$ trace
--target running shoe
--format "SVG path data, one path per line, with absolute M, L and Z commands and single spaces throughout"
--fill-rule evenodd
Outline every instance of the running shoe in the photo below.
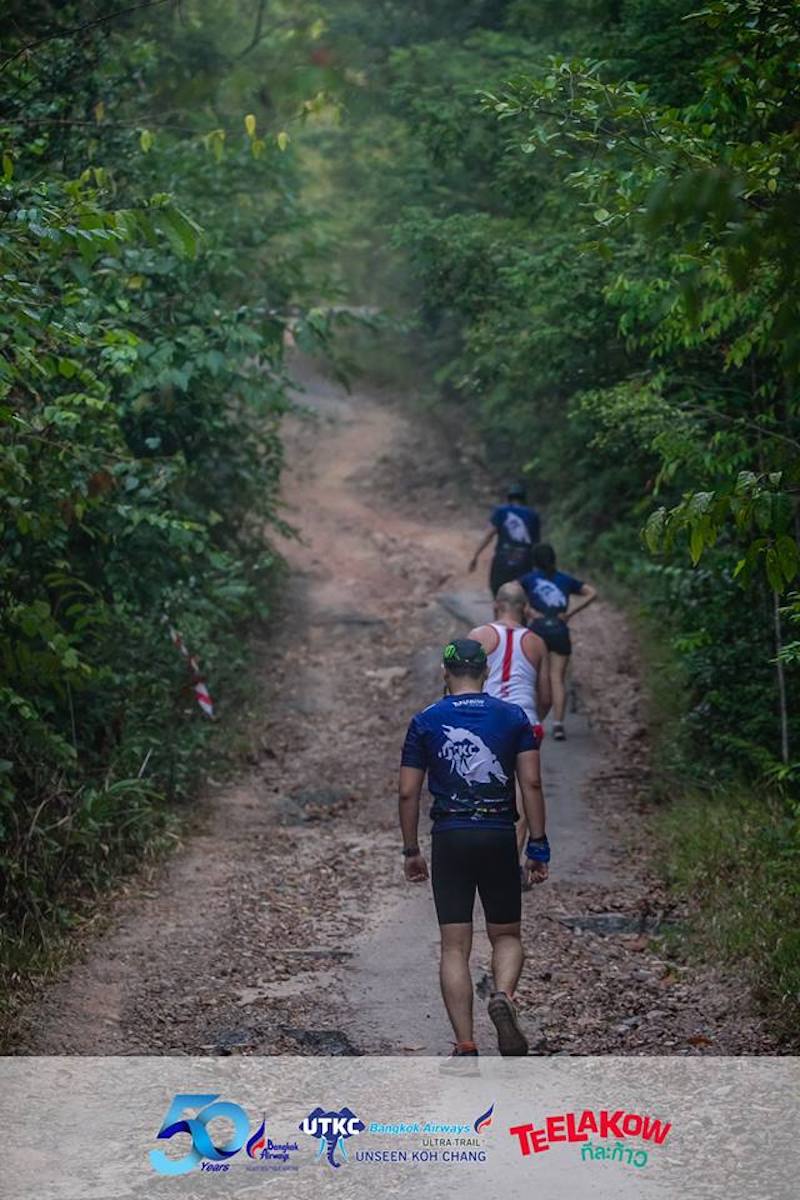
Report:
M 496 992 L 490 1000 L 488 1007 L 488 1014 L 497 1031 L 499 1053 L 503 1056 L 524 1056 L 528 1054 L 529 1047 L 528 1042 L 519 1025 L 514 1004 L 504 992 Z
M 562 741 L 566 740 L 566 736 L 564 726 L 562 723 L 553 723 L 552 736 L 554 741 Z
M 474 1076 L 479 1075 L 480 1071 L 478 1059 L 478 1050 L 474 1043 L 456 1043 L 450 1057 L 440 1064 L 439 1069 L 441 1073 L 458 1076 Z

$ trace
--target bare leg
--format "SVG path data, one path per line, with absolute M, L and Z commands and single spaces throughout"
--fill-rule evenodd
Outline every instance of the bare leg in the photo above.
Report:
M 519 1024 L 515 1006 L 511 999 L 517 986 L 524 959 L 520 936 L 520 923 L 501 925 L 487 923 L 487 932 L 492 945 L 492 966 L 495 990 L 488 1004 L 488 1014 L 497 1031 L 499 1052 L 504 1056 L 523 1056 L 528 1053 L 529 1043 Z
M 516 989 L 522 969 L 524 958 L 520 935 L 520 923 L 500 925 L 487 923 L 487 933 L 492 946 L 492 969 L 495 992 L 504 992 L 507 996 L 512 997 Z
M 469 963 L 472 941 L 472 923 L 454 923 L 440 926 L 441 943 L 440 983 L 444 1002 L 458 1043 L 473 1042 L 472 996 L 473 992 Z
M 551 652 L 550 657 L 550 675 L 553 701 L 552 712 L 554 723 L 563 724 L 566 705 L 566 675 L 570 657 Z

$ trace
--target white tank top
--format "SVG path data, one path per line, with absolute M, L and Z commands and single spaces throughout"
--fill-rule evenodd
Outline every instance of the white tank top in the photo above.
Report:
M 489 670 L 485 691 L 491 696 L 519 705 L 526 713 L 532 725 L 539 723 L 536 707 L 537 670 L 522 651 L 522 639 L 528 631 L 525 627 L 510 628 L 498 623 L 492 623 L 491 627 L 497 632 L 499 639 L 497 647 L 487 655 Z

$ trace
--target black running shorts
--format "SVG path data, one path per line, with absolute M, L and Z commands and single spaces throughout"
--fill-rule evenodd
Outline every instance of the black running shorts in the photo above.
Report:
M 434 829 L 432 839 L 432 885 L 439 925 L 472 922 L 475 894 L 477 888 L 487 922 L 494 924 L 512 924 L 521 920 L 521 882 L 515 832 L 513 828 Z
M 570 632 L 568 624 L 559 617 L 555 616 L 537 618 L 531 622 L 529 628 L 543 640 L 549 651 L 566 657 L 570 656 L 572 652 Z
M 489 585 L 494 596 L 501 586 L 505 583 L 517 580 L 531 569 L 532 561 L 530 548 L 524 547 L 511 550 L 499 547 L 496 551 L 491 564 Z

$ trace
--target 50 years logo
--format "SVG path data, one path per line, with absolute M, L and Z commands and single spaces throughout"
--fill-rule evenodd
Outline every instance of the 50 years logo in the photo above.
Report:
M 197 1167 L 204 1172 L 229 1172 L 229 1160 L 244 1150 L 238 1165 L 242 1170 L 264 1172 L 291 1172 L 300 1169 L 293 1159 L 301 1150 L 296 1139 L 276 1140 L 267 1131 L 266 1113 L 251 1133 L 249 1117 L 240 1104 L 220 1099 L 219 1094 L 178 1093 L 172 1100 L 156 1137 L 166 1142 L 181 1134 L 189 1136 L 191 1148 L 184 1155 L 179 1152 L 186 1147 L 175 1144 L 171 1155 L 160 1149 L 149 1151 L 152 1168 L 161 1175 L 174 1176 L 184 1175 Z M 213 1121 L 225 1120 L 224 1134 L 212 1130 Z
M 163 1150 L 152 1150 L 149 1155 L 151 1164 L 159 1174 L 174 1176 L 186 1174 L 206 1159 L 213 1170 L 227 1169 L 224 1163 L 240 1151 L 250 1132 L 248 1118 L 241 1106 L 232 1102 L 219 1100 L 219 1094 L 175 1094 L 156 1138 L 167 1140 L 180 1133 L 190 1134 L 193 1146 L 185 1156 L 170 1159 Z M 229 1141 L 222 1146 L 215 1145 L 207 1127 L 210 1121 L 223 1117 L 233 1124 L 233 1133 Z M 187 1110 L 197 1110 L 194 1117 L 186 1116 Z

